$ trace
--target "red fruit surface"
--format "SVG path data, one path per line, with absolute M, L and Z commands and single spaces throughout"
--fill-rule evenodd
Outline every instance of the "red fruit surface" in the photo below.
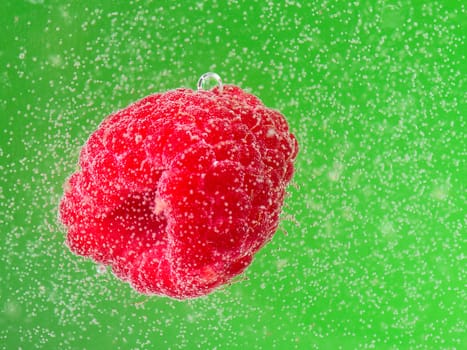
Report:
M 201 296 L 230 281 L 250 264 L 255 253 L 272 238 L 277 228 L 287 186 L 293 175 L 293 163 L 298 151 L 297 142 L 281 113 L 264 106 L 259 99 L 235 86 L 226 85 L 223 90 L 197 91 L 179 89 L 149 96 L 107 117 L 87 141 L 80 153 L 79 170 L 68 179 L 60 206 L 60 219 L 67 229 L 67 244 L 72 252 L 111 266 L 115 275 L 128 282 L 140 293 L 163 295 L 179 299 Z

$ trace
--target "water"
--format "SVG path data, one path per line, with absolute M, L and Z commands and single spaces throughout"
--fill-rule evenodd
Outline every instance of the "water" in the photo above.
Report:
M 465 315 L 465 115 L 465 7 L 459 2 L 330 2 L 305 4 L 301 2 L 205 1 L 192 5 L 134 1 L 127 5 L 86 1 L 71 4 L 47 1 L 3 1 L 0 14 L 5 33 L 0 40 L 0 126 L 0 222 L 3 234 L 0 256 L 0 349 L 50 349 L 324 349 L 387 349 L 466 348 Z M 62 227 L 57 223 L 57 205 L 65 178 L 75 169 L 80 146 L 106 115 L 148 94 L 184 86 L 195 89 L 198 77 L 211 70 L 219 74 L 225 84 L 236 84 L 258 95 L 268 105 L 284 112 L 301 145 L 295 178 L 284 211 L 284 220 L 273 241 L 264 248 L 241 279 L 210 296 L 186 302 L 139 295 L 102 268 L 67 251 Z

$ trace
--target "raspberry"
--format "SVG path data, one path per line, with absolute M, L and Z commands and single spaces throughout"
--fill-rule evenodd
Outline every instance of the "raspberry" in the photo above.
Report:
M 79 161 L 79 170 L 68 179 L 60 206 L 60 219 L 67 229 L 67 244 L 71 251 L 112 267 L 113 273 L 141 293 L 163 295 L 179 299 L 201 296 L 230 281 L 250 264 L 255 253 L 271 239 L 277 228 L 287 186 L 293 174 L 293 163 L 298 151 L 297 141 L 290 132 L 286 121 L 280 113 L 265 107 L 259 99 L 235 86 L 228 85 L 207 91 L 179 89 L 149 96 L 106 118 L 82 148 Z

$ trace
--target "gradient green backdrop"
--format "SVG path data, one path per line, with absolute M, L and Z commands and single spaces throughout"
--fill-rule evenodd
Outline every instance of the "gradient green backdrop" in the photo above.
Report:
M 461 1 L 158 1 L 113 1 L 3 0 L 0 5 L 0 204 L 0 349 L 453 349 L 466 349 L 466 197 L 465 53 L 466 13 Z M 57 206 L 65 179 L 75 168 L 80 147 L 105 116 L 150 93 L 184 86 L 194 88 L 200 75 L 215 70 L 226 83 L 236 84 L 259 96 L 268 105 L 285 113 L 301 147 L 295 176 L 278 234 L 256 257 L 243 280 L 204 298 L 182 302 L 165 298 L 141 296 L 90 261 L 72 255 L 64 245 L 64 232 L 57 222 Z

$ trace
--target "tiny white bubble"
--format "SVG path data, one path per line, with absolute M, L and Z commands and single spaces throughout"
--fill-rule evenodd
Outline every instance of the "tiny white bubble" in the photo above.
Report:
M 276 130 L 273 128 L 269 128 L 266 135 L 268 138 L 273 137 L 275 134 L 276 136 Z
M 102 274 L 106 273 L 107 269 L 105 265 L 103 264 L 98 264 L 96 267 L 96 269 L 98 274 Z

